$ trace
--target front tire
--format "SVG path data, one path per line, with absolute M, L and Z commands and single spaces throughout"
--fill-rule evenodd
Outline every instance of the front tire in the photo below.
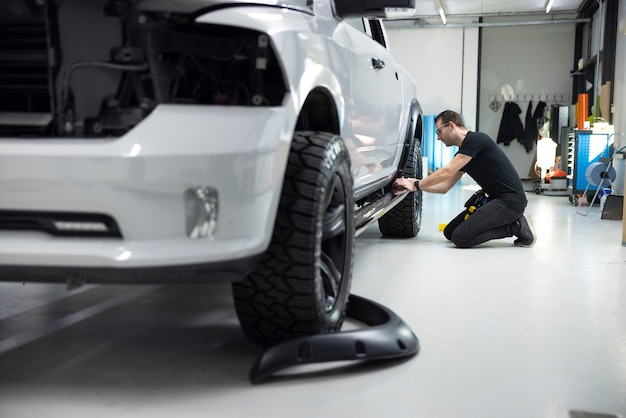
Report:
M 333 332 L 341 329 L 350 289 L 353 263 L 354 223 L 353 178 L 351 174 L 349 154 L 341 137 L 325 133 L 296 132 L 293 139 L 273 234 L 270 246 L 253 272 L 243 280 L 232 285 L 235 307 L 244 333 L 250 340 L 266 345 L 305 335 Z

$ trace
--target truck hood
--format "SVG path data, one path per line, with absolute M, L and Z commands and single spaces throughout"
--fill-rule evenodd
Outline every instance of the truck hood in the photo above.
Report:
M 189 14 L 198 14 L 212 8 L 239 5 L 264 5 L 278 7 L 283 7 L 300 10 L 308 12 L 312 12 L 312 1 L 308 0 L 140 0 L 137 4 L 138 9 L 146 11 L 161 12 L 175 12 Z

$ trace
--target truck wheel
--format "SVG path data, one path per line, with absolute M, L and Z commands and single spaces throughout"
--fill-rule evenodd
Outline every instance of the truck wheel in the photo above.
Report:
M 422 213 L 422 202 L 423 192 L 419 190 L 416 192 L 412 192 L 386 214 L 378 220 L 379 229 L 383 236 L 392 237 L 415 237 L 418 233 L 421 227 Z M 422 169 L 421 148 L 417 140 L 415 142 L 414 149 L 407 162 L 407 164 L 403 172 L 403 176 L 420 179 L 422 178 Z
M 326 133 L 296 132 L 293 139 L 272 238 L 270 246 L 253 272 L 243 280 L 232 285 L 236 311 L 244 333 L 252 341 L 268 345 L 299 336 L 337 331 L 341 328 L 349 295 L 353 264 L 354 220 L 353 180 L 351 172 L 349 155 L 342 138 Z

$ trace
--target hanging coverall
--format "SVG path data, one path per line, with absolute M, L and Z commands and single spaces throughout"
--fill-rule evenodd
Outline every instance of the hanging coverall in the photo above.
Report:
M 496 142 L 498 143 L 502 143 L 507 146 L 515 139 L 522 140 L 524 136 L 524 128 L 520 119 L 520 115 L 522 112 L 520 108 L 515 102 L 510 101 L 505 103 L 505 104 Z

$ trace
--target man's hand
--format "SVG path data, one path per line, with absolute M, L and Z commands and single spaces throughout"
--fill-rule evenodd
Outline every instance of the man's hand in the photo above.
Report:
M 409 178 L 402 177 L 395 180 L 393 187 L 395 195 L 399 195 L 408 192 L 406 191 L 412 192 L 416 191 L 414 183 L 417 179 Z

